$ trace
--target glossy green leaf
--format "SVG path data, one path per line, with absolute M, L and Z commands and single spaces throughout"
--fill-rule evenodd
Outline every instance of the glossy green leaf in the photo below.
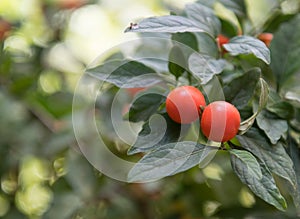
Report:
M 72 101 L 71 101 L 73 94 L 71 94 L 67 92 L 57 92 L 49 96 L 42 95 L 41 93 L 35 93 L 31 95 L 33 96 L 28 97 L 28 102 L 32 105 L 33 111 L 35 111 L 34 107 L 35 108 L 39 111 L 44 111 L 56 118 L 60 118 L 65 116 L 72 112 Z
M 241 17 L 246 16 L 246 8 L 244 0 L 220 0 L 221 3 L 227 8 L 231 10 L 236 14 Z
M 195 23 L 199 24 L 204 30 L 212 36 L 217 36 L 220 32 L 221 28 L 221 24 L 219 20 L 212 9 L 208 7 L 198 3 L 193 3 L 191 4 L 187 4 L 185 8 L 185 12 L 187 13 L 188 18 L 195 21 Z
M 260 78 L 260 90 L 259 101 L 258 112 L 259 112 L 264 108 L 266 107 L 268 101 L 269 93 L 269 87 L 266 81 L 262 78 Z
M 145 122 L 133 146 L 128 150 L 128 154 L 131 155 L 136 153 L 145 152 L 155 149 L 163 145 L 170 143 L 176 142 L 185 135 L 190 126 L 191 125 L 182 125 L 173 121 L 166 113 L 160 115 L 158 114 L 151 117 L 149 121 Z
M 265 79 L 260 78 L 259 81 L 260 94 L 259 95 L 259 102 L 257 110 L 256 110 L 252 116 L 240 123 L 239 134 L 243 134 L 247 132 L 252 126 L 257 116 L 266 105 L 268 100 L 269 91 L 268 84 L 263 80 Z
M 174 46 L 171 50 L 169 54 L 169 61 L 168 66 L 169 70 L 176 78 L 177 79 L 184 73 L 186 68 L 187 68 L 186 59 L 182 51 L 179 46 Z
M 244 164 L 240 167 L 242 168 L 246 168 L 242 171 L 248 173 L 246 174 L 259 180 L 262 179 L 262 174 L 259 163 L 258 162 L 256 159 L 249 151 L 233 149 L 229 151 L 231 156 L 231 161 L 234 162 L 238 163 L 242 163 Z
M 267 110 L 275 114 L 281 118 L 284 119 L 288 120 L 294 117 L 295 113 L 295 111 L 293 105 L 288 102 L 283 100 L 275 91 L 270 91 L 269 96 L 269 98 L 267 106 Z
M 270 52 L 269 50 L 263 42 L 253 37 L 247 36 L 238 36 L 231 39 L 230 39 L 229 43 L 223 45 L 223 46 L 231 55 L 235 56 L 245 54 L 252 54 L 263 61 L 267 64 L 271 63 Z
M 129 27 L 124 31 L 127 32 L 164 32 L 168 33 L 189 32 L 206 32 L 206 25 L 204 26 L 188 18 L 180 16 L 170 15 L 165 15 L 167 16 L 152 17 L 146 18 L 141 21 L 137 24 Z
M 118 51 L 114 53 L 110 55 L 110 56 L 105 59 L 105 62 L 116 60 L 123 60 L 125 58 L 123 53 L 119 51 Z
M 210 37 L 208 34 L 204 33 L 196 33 L 196 37 L 198 42 L 198 51 L 202 54 L 204 54 L 210 56 L 214 58 L 218 58 L 219 56 L 218 47 L 215 38 Z
M 189 169 L 195 166 L 207 157 L 202 154 L 208 155 L 205 152 L 205 145 L 198 144 L 195 142 L 185 141 L 187 142 L 182 142 L 172 143 L 165 145 L 147 154 L 132 168 L 128 174 L 128 180 L 131 182 L 141 182 L 157 180 L 167 176 L 170 176 L 175 174 Z
M 231 164 L 234 171 L 241 181 L 249 187 L 253 193 L 268 203 L 274 206 L 278 209 L 282 211 L 283 211 L 287 208 L 287 204 L 284 198 L 280 193 L 280 192 L 276 186 L 275 182 L 272 175 L 268 169 L 264 164 L 263 162 L 260 162 L 260 167 L 262 175 L 262 178 L 258 178 L 250 172 L 245 162 L 242 161 L 242 160 L 235 156 L 231 156 Z
M 252 33 L 257 33 L 258 31 L 262 31 L 268 23 L 272 18 L 273 17 L 278 14 L 278 9 L 280 8 L 280 4 L 281 0 L 244 0 L 246 6 L 248 19 L 251 23 Z
M 300 15 L 299 15 L 290 21 L 282 24 L 279 30 L 275 34 L 270 46 L 272 62 L 271 65 L 272 70 L 277 77 L 279 85 L 282 85 L 289 77 L 295 73 L 299 72 L 300 68 L 299 56 L 300 52 Z
M 198 44 L 197 39 L 194 33 L 186 32 L 182 33 L 176 33 L 172 34 L 171 40 L 181 43 L 188 46 L 193 50 L 198 51 Z
M 223 88 L 223 90 L 225 94 L 226 101 L 230 102 L 238 108 L 242 108 L 246 105 L 253 95 L 261 74 L 260 69 L 256 68 L 245 73 L 241 76 L 233 80 Z
M 97 78 L 97 79 L 111 83 L 119 87 L 126 88 L 141 87 L 145 87 L 153 85 L 163 81 L 161 77 L 155 73 L 155 70 L 139 62 L 126 60 L 122 61 L 118 60 L 113 60 L 105 63 L 96 67 L 86 70 L 86 73 L 93 77 Z
M 197 3 L 200 3 L 208 7 L 213 8 L 216 2 L 220 2 L 227 8 L 231 10 L 239 16 L 245 16 L 246 13 L 245 4 L 243 0 L 209 0 L 211 1 L 203 0 L 197 0 Z
M 147 121 L 151 116 L 152 115 L 157 112 L 157 110 L 162 103 L 165 102 L 166 96 L 162 94 L 154 93 L 147 93 L 141 92 L 135 99 L 132 104 L 129 111 L 129 121 L 134 122 Z
M 262 110 L 258 115 L 256 118 L 257 124 L 259 127 L 259 128 L 263 130 L 268 137 L 272 144 L 276 144 L 281 137 L 285 135 L 288 129 L 288 124 L 286 120 L 278 118 L 277 116 L 272 113 L 271 113 L 266 110 Z
M 295 188 L 296 182 L 296 177 L 295 172 L 293 168 L 293 163 L 291 159 L 287 153 L 284 147 L 283 143 L 279 142 L 275 145 L 268 143 L 268 139 L 258 129 L 252 128 L 242 136 L 237 136 L 237 137 L 241 144 L 244 148 L 251 152 L 263 162 L 264 162 L 268 169 L 273 173 L 283 178 L 288 181 L 291 186 Z
M 289 191 L 290 194 L 293 198 L 296 209 L 298 216 L 300 216 L 300 160 L 299 151 L 300 153 L 299 144 L 292 138 L 290 138 L 289 144 L 289 148 L 288 146 L 290 156 L 294 164 L 294 168 L 296 173 L 297 182 L 296 187 L 290 186 Z
M 226 63 L 226 61 L 221 59 L 218 60 L 213 58 L 209 56 L 198 53 L 193 53 L 189 58 L 188 63 L 189 61 L 189 68 L 193 75 L 201 80 L 201 84 L 205 84 L 212 79 L 214 75 L 221 73 L 225 67 Z
M 242 31 L 241 28 L 239 21 L 235 13 L 231 10 L 225 7 L 222 3 L 218 2 L 214 4 L 214 9 L 218 17 L 222 18 L 221 19 L 226 21 L 230 23 L 236 30 L 235 35 L 238 33 L 240 33 Z
M 205 92 L 205 94 L 208 100 L 207 104 L 216 101 L 223 100 L 225 99 L 224 94 L 224 92 L 220 92 L 220 90 L 222 90 L 220 86 L 220 80 L 216 75 L 214 76 L 213 76 L 211 80 L 206 83 L 207 84 L 202 85 L 202 87 Z
M 280 93 L 282 93 L 285 100 L 289 102 L 292 106 L 296 108 L 300 108 L 300 85 L 299 87 L 300 70 L 298 73 L 291 75 L 287 81 L 284 84 L 280 90 Z

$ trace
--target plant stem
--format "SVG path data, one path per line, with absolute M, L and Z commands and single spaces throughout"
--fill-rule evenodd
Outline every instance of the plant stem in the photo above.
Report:
M 246 149 L 240 146 L 236 145 L 230 141 L 227 142 L 231 149 L 245 150 Z

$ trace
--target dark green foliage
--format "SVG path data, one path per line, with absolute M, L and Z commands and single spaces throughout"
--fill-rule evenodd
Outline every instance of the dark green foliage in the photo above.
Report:
M 68 41 L 64 41 L 70 17 L 74 9 L 61 9 L 50 1 L 42 2 L 38 11 L 49 32 L 39 39 L 33 38 L 18 42 L 26 48 L 21 52 L 9 47 L 9 41 L 0 41 L 0 185 L 0 217 L 5 219 L 38 218 L 61 219 L 76 218 L 138 218 L 288 218 L 295 218 L 300 216 L 300 65 L 300 15 L 295 1 L 274 1 L 276 8 L 265 20 L 253 22 L 255 17 L 249 9 L 249 0 L 199 0 L 185 6 L 180 12 L 169 15 L 149 17 L 132 24 L 124 31 L 138 33 L 141 38 L 137 44 L 125 43 L 129 51 L 115 50 L 96 64 L 86 67 L 85 75 L 79 79 L 80 73 L 85 66 L 74 53 L 70 55 L 80 67 L 76 74 L 49 65 L 49 50 L 62 44 L 67 48 Z M 204 95 L 208 104 L 216 100 L 225 100 L 236 106 L 240 113 L 242 121 L 237 136 L 230 141 L 222 143 L 210 141 L 202 135 L 199 120 L 191 124 L 182 125 L 173 121 L 166 112 L 165 103 L 169 91 L 184 84 L 197 87 Z M 269 48 L 257 38 L 259 33 L 270 31 L 274 37 Z M 26 19 L 20 18 L 20 24 L 15 23 L 11 36 L 16 37 L 26 29 Z M 230 37 L 230 41 L 220 47 L 217 38 L 219 34 Z M 269 0 L 253 1 L 252 9 L 269 3 Z M 142 88 L 136 93 L 131 93 L 130 88 Z M 220 13 L 220 8 L 224 8 L 224 14 Z M 88 1 L 91 5 L 97 1 Z

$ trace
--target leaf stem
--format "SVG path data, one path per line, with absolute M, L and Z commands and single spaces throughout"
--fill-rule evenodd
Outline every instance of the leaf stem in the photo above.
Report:
M 185 71 L 187 72 L 187 77 L 190 85 L 192 83 L 191 72 L 189 71 Z
M 225 146 L 224 142 L 222 142 L 220 148 L 219 146 L 219 150 L 227 150 L 226 146 Z
M 230 141 L 227 142 L 231 149 L 244 150 L 246 149 L 242 147 L 237 145 Z

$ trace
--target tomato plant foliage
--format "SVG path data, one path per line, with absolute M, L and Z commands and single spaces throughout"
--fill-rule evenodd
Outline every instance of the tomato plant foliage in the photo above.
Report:
M 172 45 L 169 50 L 164 50 L 165 58 L 162 62 L 148 57 L 138 60 L 130 60 L 110 61 L 87 70 L 89 74 L 118 87 L 144 87 L 149 86 L 160 87 L 162 82 L 168 84 L 167 88 L 155 93 L 147 92 L 134 99 L 128 114 L 125 118 L 134 123 L 139 122 L 143 124 L 135 142 L 128 150 L 129 155 L 140 153 L 144 155 L 129 172 L 128 177 L 129 182 L 142 182 L 156 180 L 182 172 L 200 164 L 208 157 L 211 151 L 225 151 L 229 153 L 232 169 L 241 181 L 256 195 L 278 209 L 283 211 L 287 208 L 286 195 L 282 195 L 277 185 L 274 177 L 280 177 L 288 186 L 289 195 L 293 198 L 295 206 L 299 208 L 299 158 L 300 90 L 291 80 L 299 77 L 300 71 L 299 59 L 300 37 L 300 16 L 296 14 L 291 14 L 285 19 L 277 19 L 284 16 L 284 11 L 267 19 L 262 26 L 254 26 L 247 14 L 248 9 L 244 1 L 221 1 L 199 1 L 188 5 L 181 11 L 165 16 L 146 18 L 127 28 L 126 32 L 150 33 L 159 37 L 163 35 L 164 39 L 169 39 Z M 189 141 L 191 129 L 196 124 L 182 125 L 171 120 L 168 116 L 165 109 L 165 98 L 172 89 L 182 85 L 190 85 L 204 91 L 209 104 L 214 98 L 212 91 L 224 94 L 224 99 L 234 105 L 241 113 L 241 123 L 238 134 L 234 140 L 223 143 L 216 147 L 201 134 L 201 126 L 197 137 Z M 264 31 L 272 31 L 274 37 L 269 48 L 256 37 Z M 218 47 L 216 38 L 220 34 L 227 35 L 231 40 L 222 46 L 227 52 Z M 223 14 L 219 12 L 219 7 L 226 8 Z M 160 63 L 164 65 L 164 71 L 160 67 Z M 268 25 L 274 21 L 276 25 Z M 142 45 L 138 50 L 144 50 Z

